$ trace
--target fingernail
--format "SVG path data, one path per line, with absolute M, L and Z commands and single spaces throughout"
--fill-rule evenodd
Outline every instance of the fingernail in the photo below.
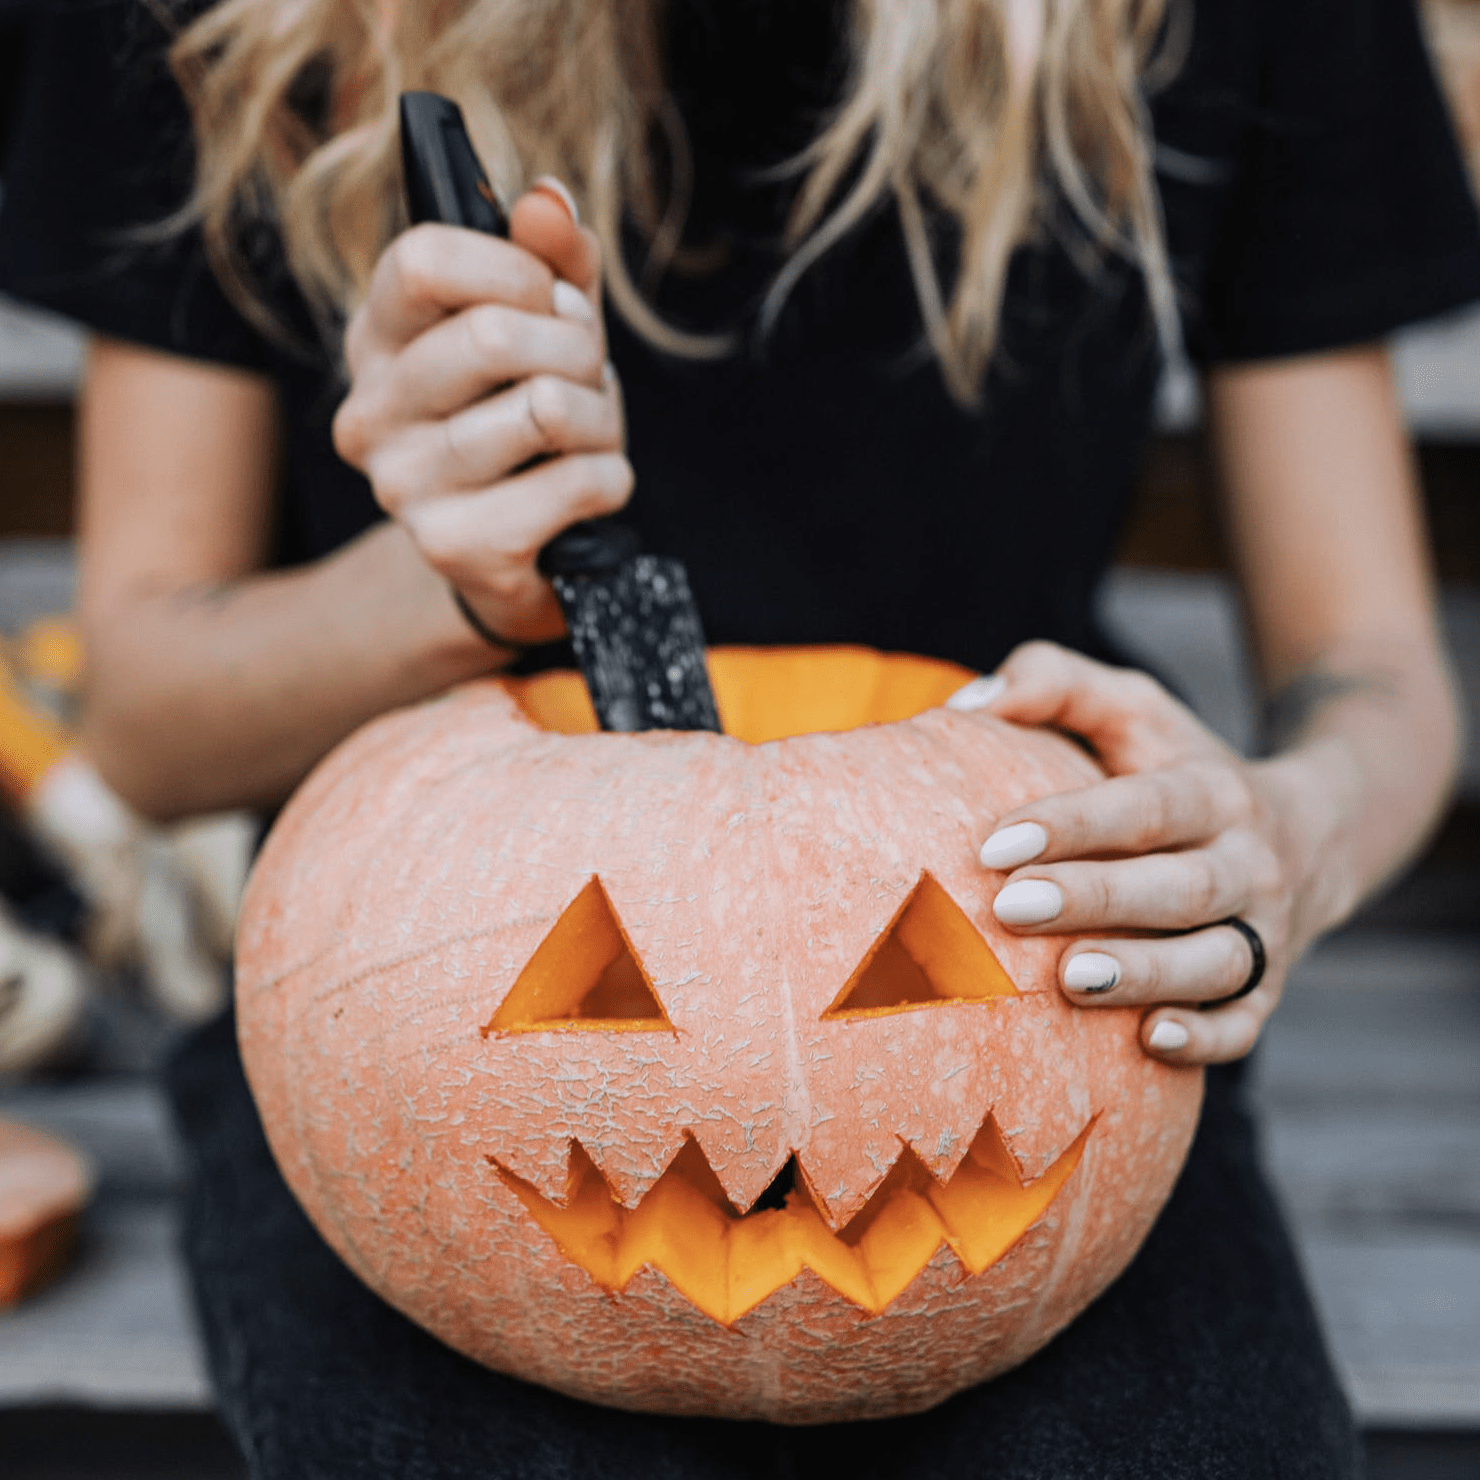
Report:
M 560 316 L 586 323 L 593 323 L 595 316 L 594 311 L 588 299 L 577 287 L 565 280 L 557 280 L 552 291 L 552 300 L 554 312 Z
M 1039 824 L 1029 821 L 998 829 L 984 842 L 979 851 L 979 860 L 985 868 L 1003 870 L 1011 869 L 1038 857 L 1045 849 L 1048 841 L 1045 829 Z
M 1003 923 L 1015 925 L 1027 925 L 1043 923 L 1054 919 L 1062 912 L 1064 901 L 1062 892 L 1058 886 L 1047 880 L 1021 880 L 1008 885 L 997 894 L 993 904 L 994 915 Z
M 1088 951 L 1075 954 L 1065 965 L 1063 976 L 1064 984 L 1070 989 L 1090 993 L 1101 993 L 1113 988 L 1121 979 L 1121 968 L 1117 959 L 1107 953 Z
M 1173 1020 L 1164 1019 L 1155 1026 L 1148 1038 L 1148 1047 L 1158 1051 L 1171 1052 L 1179 1050 L 1186 1046 L 1190 1038 L 1188 1030 L 1180 1023 Z
M 945 702 L 945 706 L 958 711 L 969 712 L 989 707 L 997 698 L 1005 686 L 1005 679 L 995 675 L 985 675 L 972 680 L 949 696 Z
M 574 196 L 565 184 L 553 175 L 541 175 L 533 181 L 530 188 L 534 190 L 544 190 L 556 196 L 564 206 L 575 224 L 580 225 L 580 214 Z

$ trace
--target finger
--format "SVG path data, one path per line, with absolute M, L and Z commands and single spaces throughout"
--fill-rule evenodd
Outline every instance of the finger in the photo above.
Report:
M 1121 1006 L 1151 1003 L 1212 1003 L 1236 993 L 1249 978 L 1252 968 L 1251 950 L 1241 935 L 1230 926 L 1216 925 L 1187 933 L 1156 939 L 1128 938 L 1106 940 L 1080 939 L 1064 952 L 1060 962 L 1060 981 L 1069 998 L 1082 1006 L 1108 1005 Z
M 544 261 L 557 276 L 588 292 L 598 287 L 600 254 L 595 234 L 581 227 L 569 191 L 553 178 L 547 177 L 535 182 L 535 186 L 514 205 L 510 218 L 510 239 Z
M 1005 689 L 1005 681 L 995 674 L 983 674 L 969 681 L 950 695 L 945 701 L 945 707 L 962 712 L 975 712 L 990 709 Z
M 1032 642 L 1016 648 L 996 671 L 1004 685 L 989 706 L 993 716 L 1023 724 L 1052 726 L 1086 738 L 1112 774 L 1164 766 L 1187 755 L 1223 749 L 1220 742 L 1155 680 L 1140 671 L 1112 667 L 1050 642 Z
M 591 327 L 562 316 L 526 312 L 493 303 L 470 308 L 433 326 L 395 357 L 389 376 L 363 390 L 369 402 L 368 413 L 384 420 L 421 421 L 456 413 L 495 389 L 532 376 L 555 375 L 600 390 L 604 361 L 600 338 Z
M 625 430 L 625 399 L 619 375 L 614 364 L 609 359 L 603 366 L 603 385 L 608 395 L 612 398 L 619 421 Z
M 1252 897 L 1269 893 L 1273 885 L 1271 867 L 1261 847 L 1238 834 L 1224 834 L 1207 847 L 1100 862 L 1076 861 L 1030 866 L 1025 874 L 1011 876 L 994 898 L 993 912 L 1002 923 L 1022 932 L 1088 932 L 1107 929 L 1151 929 L 1186 930 L 1242 912 Z
M 575 201 L 567 187 L 553 176 L 537 178 L 530 190 L 515 206 L 511 216 L 511 238 L 546 262 L 558 276 L 555 292 L 557 310 L 593 323 L 598 329 L 604 355 L 606 343 L 602 318 L 600 252 L 599 242 L 594 232 L 581 228 Z
M 621 453 L 575 453 L 551 459 L 482 491 L 415 504 L 401 518 L 427 559 L 442 575 L 467 592 L 499 599 L 507 583 L 524 581 L 539 549 L 558 532 L 578 520 L 613 513 L 627 501 L 634 481 L 631 466 Z
M 1267 989 L 1262 986 L 1255 993 L 1235 1003 L 1205 1011 L 1172 1008 L 1155 1010 L 1147 1014 L 1141 1025 L 1141 1043 L 1149 1054 L 1167 1063 L 1192 1066 L 1232 1061 L 1246 1056 L 1254 1046 L 1272 1007 L 1273 996 L 1267 1002 L 1260 1000 Z
M 371 458 L 367 468 L 379 503 L 397 517 L 424 499 L 489 487 L 538 457 L 575 452 L 622 451 L 623 428 L 618 400 L 613 393 L 595 391 L 557 376 L 535 376 L 477 402 L 453 417 L 418 425 L 390 441 Z
M 410 228 L 393 241 L 377 262 L 365 300 L 364 315 L 357 315 L 346 340 L 346 358 L 353 372 L 364 353 L 375 346 L 395 348 L 408 343 L 440 319 L 475 304 L 497 302 L 533 313 L 549 313 L 555 276 L 547 265 L 516 243 L 464 228 L 430 222 Z
M 988 868 L 1010 869 L 1029 862 L 1121 853 L 1147 853 L 1204 841 L 1227 828 L 1247 823 L 1253 807 L 1251 792 L 1236 770 L 1220 760 L 1206 760 L 1151 772 L 1121 776 L 1084 788 L 1045 797 L 1003 815 L 979 852 L 982 864 Z
M 598 389 L 605 384 L 600 339 L 591 326 L 547 314 L 532 314 L 500 305 L 479 305 L 439 322 L 399 352 L 370 361 L 335 414 L 331 431 L 335 449 L 344 460 L 373 476 L 372 463 L 387 450 L 399 430 L 461 411 L 491 392 L 526 377 L 550 373 Z
M 491 483 L 540 456 L 579 452 L 621 452 L 623 443 L 623 426 L 617 397 L 557 376 L 539 375 L 522 381 L 501 394 L 478 403 L 442 423 L 448 486 L 468 488 Z

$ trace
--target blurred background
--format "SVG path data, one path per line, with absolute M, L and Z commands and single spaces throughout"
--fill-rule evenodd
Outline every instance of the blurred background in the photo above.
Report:
M 173 1241 L 180 1160 L 154 1076 L 173 1036 L 215 1008 L 252 836 L 250 818 L 218 817 L 163 831 L 131 817 L 71 750 L 78 658 L 72 627 L 73 408 L 82 344 L 72 328 L 0 300 L 0 1472 L 7 1480 L 107 1476 L 229 1477 L 241 1473 L 215 1418 Z M 1476 1480 L 1480 1475 L 1480 312 L 1406 333 L 1393 347 L 1434 539 L 1444 620 L 1472 718 L 1460 795 L 1417 865 L 1300 966 L 1259 1053 L 1256 1079 L 1270 1164 L 1299 1241 L 1334 1352 L 1365 1434 L 1372 1480 Z M 1195 380 L 1176 370 L 1163 387 L 1160 422 L 1104 607 L 1121 639 L 1177 684 L 1212 725 L 1241 747 L 1253 737 L 1254 707 L 1203 456 Z M 1480 0 L 1425 0 L 1430 33 L 1477 182 L 1480 178 Z M 23 55 L 17 9 L 0 5 L 0 105 Z M 47 1205 L 38 1185 L 71 1191 Z

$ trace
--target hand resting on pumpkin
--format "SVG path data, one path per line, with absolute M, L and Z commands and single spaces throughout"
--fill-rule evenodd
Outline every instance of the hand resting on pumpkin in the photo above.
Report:
M 1243 760 L 1152 678 L 1137 671 L 1109 667 L 1050 643 L 1023 644 L 999 668 L 1000 683 L 958 695 L 955 707 L 985 708 L 999 718 L 1060 728 L 1086 740 L 1109 775 L 1103 783 L 1039 800 L 1001 816 L 982 849 L 982 864 L 1006 875 L 993 905 L 999 921 L 1018 932 L 1077 934 L 1060 960 L 1059 977 L 1066 995 L 1083 1006 L 1151 1005 L 1141 1028 L 1146 1049 L 1175 1063 L 1212 1063 L 1248 1054 L 1280 999 L 1288 969 L 1315 937 L 1338 922 L 1356 902 L 1350 890 L 1332 886 L 1341 870 L 1340 840 L 1360 822 L 1359 792 L 1346 776 L 1332 789 L 1321 774 L 1330 757 L 1297 748 L 1257 762 Z M 1252 948 L 1240 932 L 1223 922 L 1234 915 L 1259 932 L 1268 963 L 1256 988 L 1232 1001 L 1253 970 Z
M 950 702 L 1017 723 L 1054 726 L 1085 740 L 1108 774 L 1105 782 L 1041 799 L 997 818 L 983 849 L 983 865 L 1002 872 L 993 910 L 1011 930 L 1075 936 L 1060 958 L 1060 983 L 1070 999 L 1086 1007 L 1145 1005 L 1142 1045 L 1169 1062 L 1193 1064 L 1232 1060 L 1249 1052 L 1278 1002 L 1289 968 L 1318 935 L 1341 922 L 1416 850 L 1445 800 L 1459 749 L 1453 689 L 1436 631 L 1416 499 L 1385 357 L 1377 348 L 1215 372 L 1208 387 L 1212 443 L 1223 474 L 1226 517 L 1257 661 L 1270 695 L 1265 727 L 1269 758 L 1249 761 L 1236 754 L 1152 679 L 1039 641 L 1016 648 L 992 679 L 976 680 Z M 1268 966 L 1254 991 L 1228 1002 L 1251 975 L 1252 949 L 1228 917 L 1246 920 L 1264 941 Z
M 1002 666 L 996 686 L 961 693 L 954 707 L 987 707 L 999 718 L 1060 728 L 1087 740 L 1110 777 L 1097 785 L 1044 798 L 1002 816 L 982 849 L 982 864 L 1005 875 L 993 908 L 1002 923 L 1021 932 L 1074 932 L 1078 937 L 1062 954 L 1059 979 L 1067 995 L 1082 1006 L 1182 1003 L 1185 1010 L 1149 1013 L 1142 1034 L 1147 1049 L 1179 1062 L 1213 1062 L 1246 1054 L 1279 998 L 1288 964 L 1308 942 L 1303 905 L 1310 881 L 1303 877 L 1304 850 L 1289 832 L 1288 777 L 1270 762 L 1245 763 L 1153 679 L 1139 672 L 1109 667 L 1048 643 L 1031 643 L 1017 649 Z M 1264 940 L 1269 962 L 1259 986 L 1238 1001 L 1208 1008 L 1237 991 L 1252 971 L 1251 947 L 1236 929 L 1217 923 L 1234 914 L 1248 921 Z

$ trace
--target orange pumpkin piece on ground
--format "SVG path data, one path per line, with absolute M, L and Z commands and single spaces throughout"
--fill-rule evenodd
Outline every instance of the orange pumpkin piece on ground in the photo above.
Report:
M 0 1119 L 0 1309 L 6 1308 L 38 1290 L 63 1270 L 74 1248 L 80 1214 L 91 1192 L 92 1176 L 82 1157 L 61 1141 L 16 1121 Z
M 1009 808 L 1096 777 L 1092 760 L 1062 737 L 938 707 L 970 675 L 950 664 L 852 649 L 713 651 L 711 671 L 727 734 L 599 734 L 576 676 L 481 682 L 370 724 L 329 757 L 287 805 L 248 889 L 237 953 L 243 1056 L 269 1138 L 287 1181 L 330 1244 L 373 1289 L 446 1342 L 486 1364 L 597 1402 L 642 1409 L 812 1423 L 920 1410 L 1023 1360 L 1060 1330 L 1126 1266 L 1171 1189 L 1195 1127 L 1202 1075 L 1153 1062 L 1138 1045 L 1138 1010 L 1076 1009 L 1056 986 L 1064 937 L 1012 937 L 990 912 L 999 877 L 982 869 L 975 848 Z

